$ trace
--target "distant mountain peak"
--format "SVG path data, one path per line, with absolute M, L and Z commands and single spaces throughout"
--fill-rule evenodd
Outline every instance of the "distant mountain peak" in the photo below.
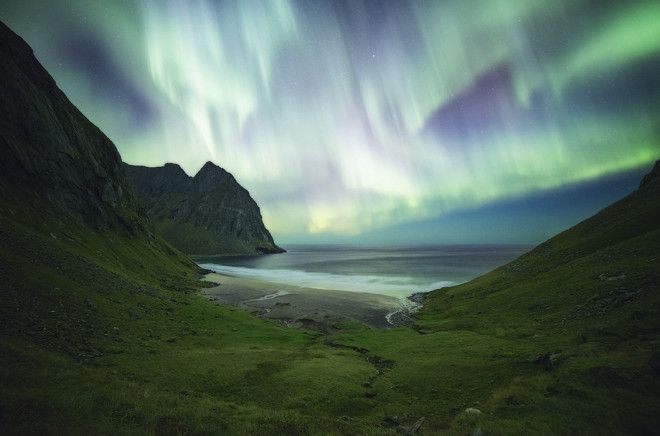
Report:
M 159 228 L 163 229 L 163 236 L 173 245 L 183 251 L 192 254 L 250 254 L 273 253 L 284 251 L 275 244 L 271 235 L 263 223 L 259 207 L 246 189 L 240 185 L 232 175 L 211 161 L 205 163 L 194 177 L 187 176 L 177 164 L 168 164 L 163 167 L 151 168 L 125 165 L 125 170 L 129 181 L 144 202 L 149 215 Z
M 222 168 L 211 161 L 206 161 L 204 165 L 203 165 L 201 169 L 210 169 L 208 168 L 215 169 L 222 169 Z
M 216 164 L 211 161 L 207 161 L 200 169 L 194 177 L 203 176 L 214 174 L 228 175 L 233 178 L 233 176 L 223 168 Z
M 200 169 L 197 173 L 206 172 L 219 172 L 226 173 L 227 171 L 223 169 L 223 168 L 211 161 L 207 161 Z
M 181 166 L 179 164 L 175 163 L 168 162 L 163 165 L 164 168 L 178 169 L 182 170 Z

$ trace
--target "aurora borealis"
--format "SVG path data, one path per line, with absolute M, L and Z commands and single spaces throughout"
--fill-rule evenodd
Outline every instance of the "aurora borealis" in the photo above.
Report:
M 461 0 L 441 1 L 184 1 L 113 1 L 5 1 L 0 7 L 0 18 L 25 38 L 71 100 L 113 140 L 126 162 L 153 166 L 176 161 L 191 175 L 210 159 L 234 174 L 260 204 L 266 223 L 279 240 L 338 240 L 418 222 L 443 223 L 449 217 L 590 184 L 589 193 L 603 202 L 583 202 L 593 209 L 616 199 L 611 180 L 632 180 L 624 175 L 643 172 L 660 153 L 660 2 L 654 1 Z M 567 226 L 578 216 L 558 211 L 557 222 Z M 528 235 L 532 243 L 546 237 L 549 229 L 539 228 Z M 433 242 L 434 224 L 424 224 L 427 239 Z M 557 202 L 562 210 L 582 206 Z

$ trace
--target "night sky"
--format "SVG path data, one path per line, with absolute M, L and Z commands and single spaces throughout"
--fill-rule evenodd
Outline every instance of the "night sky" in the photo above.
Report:
M 38 57 L 74 103 L 113 140 L 126 162 L 153 166 L 176 161 L 191 175 L 210 159 L 234 174 L 260 204 L 267 225 L 279 242 L 450 243 L 507 242 L 535 244 L 633 190 L 660 152 L 660 1 L 547 0 L 347 1 L 176 1 L 7 0 L 0 3 L 0 18 L 30 43 Z

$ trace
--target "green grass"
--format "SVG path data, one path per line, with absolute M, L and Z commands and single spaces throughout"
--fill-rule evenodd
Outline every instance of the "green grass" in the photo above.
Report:
M 3 204 L 0 222 L 0 265 L 3 279 L 0 306 L 3 315 L 0 342 L 0 382 L 2 386 L 0 428 L 4 434 L 49 433 L 217 433 L 218 429 L 233 433 L 265 433 L 293 434 L 359 428 L 369 433 L 370 423 L 339 422 L 336 418 L 366 408 L 362 382 L 376 373 L 375 367 L 353 351 L 325 346 L 319 334 L 287 328 L 274 321 L 265 321 L 231 308 L 211 304 L 195 292 L 201 284 L 192 263 L 160 240 L 91 232 L 57 211 Z M 35 222 L 38 214 L 41 224 L 35 228 L 20 222 Z
M 660 197 L 656 186 L 628 199 L 546 243 L 516 261 L 464 285 L 438 290 L 428 298 L 412 329 L 373 330 L 358 324 L 345 325 L 343 330 L 331 336 L 286 327 L 232 308 L 210 304 L 196 290 L 202 284 L 192 263 L 159 238 L 92 232 L 60 211 L 23 201 L 0 203 L 0 308 L 2 313 L 0 343 L 0 431 L 4 434 L 49 433 L 84 434 L 397 434 L 400 426 L 409 427 L 423 417 L 422 433 L 470 434 L 478 428 L 485 434 L 646 434 L 659 432 L 660 381 L 648 365 L 652 354 L 659 351 Z M 548 353 L 561 353 L 551 368 L 535 360 Z M 467 407 L 479 409 L 480 414 L 466 412 Z
M 466 284 L 437 291 L 430 295 L 417 318 L 416 333 L 408 329 L 380 332 L 345 333 L 336 338 L 339 342 L 362 348 L 397 362 L 376 387 L 378 397 L 390 395 L 387 403 L 400 405 L 393 413 L 403 413 L 403 390 L 416 409 L 415 415 L 427 416 L 427 430 L 469 431 L 479 426 L 485 433 L 655 433 L 660 431 L 660 381 L 649 366 L 650 356 L 660 350 L 660 252 L 660 190 L 656 183 L 614 205 L 588 220 L 554 238 L 513 262 Z M 534 360 L 548 353 L 561 353 L 558 363 L 549 370 Z M 484 412 L 477 417 L 464 413 L 466 407 L 474 407 Z M 388 390 L 388 385 L 402 388 Z

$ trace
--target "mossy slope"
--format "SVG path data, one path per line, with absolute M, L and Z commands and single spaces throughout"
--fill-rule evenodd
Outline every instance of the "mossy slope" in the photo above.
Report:
M 485 433 L 504 434 L 654 434 L 660 429 L 660 306 L 660 164 L 653 171 L 640 189 L 592 217 L 546 242 L 514 261 L 466 284 L 436 291 L 429 296 L 417 318 L 416 332 L 404 329 L 341 335 L 337 341 L 363 348 L 397 363 L 373 390 L 385 397 L 386 409 L 396 415 L 407 413 L 426 417 L 425 430 L 469 433 L 478 429 Z M 464 412 L 468 408 L 478 408 L 481 414 Z
M 418 425 L 422 433 L 468 434 L 479 430 L 486 434 L 652 434 L 659 428 L 660 386 L 657 373 L 659 299 L 657 289 L 659 232 L 657 228 L 658 186 L 657 181 L 513 262 L 465 285 L 440 290 L 430 295 L 414 329 L 373 330 L 354 324 L 331 336 L 287 328 L 226 307 L 211 305 L 192 290 L 196 282 L 183 257 L 179 264 L 157 249 L 137 248 L 130 239 L 94 234 L 57 221 L 59 214 L 46 215 L 46 224 L 35 228 L 16 223 L 34 221 L 34 216 L 3 206 L 2 294 L 3 334 L 1 338 L 2 432 L 130 433 L 395 434 Z

